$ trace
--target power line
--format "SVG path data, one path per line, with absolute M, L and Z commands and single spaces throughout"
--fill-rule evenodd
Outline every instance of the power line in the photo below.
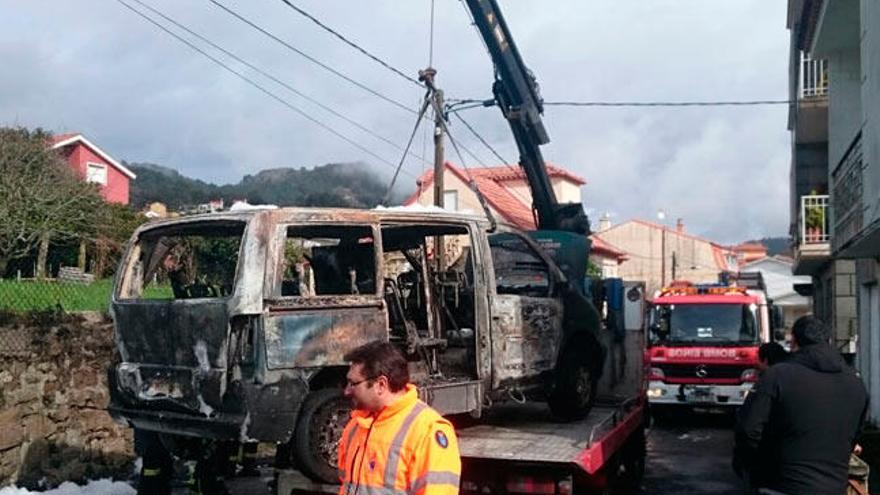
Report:
M 252 64 L 208 39 L 155 8 L 147 4 L 140 0 L 131 0 L 205 43 L 236 61 L 285 88 L 304 99 L 316 105 L 335 116 L 345 121 L 371 136 L 388 144 L 399 150 L 403 150 L 404 148 L 387 138 L 377 133 L 371 129 L 348 117 L 328 106 L 298 90 L 282 80 Z M 417 158 L 423 161 L 428 162 L 423 156 L 412 154 Z
M 792 104 L 792 100 L 744 100 L 740 101 L 682 101 L 678 102 L 666 101 L 648 101 L 644 102 L 624 101 L 548 101 L 542 102 L 544 106 L 594 107 L 698 107 L 721 106 L 755 106 Z M 458 112 L 474 108 L 492 106 L 495 102 L 491 99 L 486 100 L 470 99 L 447 99 L 456 107 L 449 112 Z
M 379 64 L 392 72 L 409 81 L 421 87 L 422 85 L 419 81 L 396 68 L 389 63 L 374 55 L 354 42 L 350 40 L 332 28 L 328 26 L 300 7 L 296 6 L 290 0 L 281 0 L 282 2 L 295 11 L 308 19 L 343 42 Z
M 792 100 L 746 100 L 744 101 L 695 101 L 673 102 L 665 101 L 643 102 L 619 102 L 597 101 L 567 101 L 543 102 L 543 106 L 562 106 L 585 107 L 684 107 L 707 106 L 750 106 L 791 104 Z
M 431 0 L 430 13 L 430 19 L 429 42 L 429 48 L 428 67 L 432 67 L 433 65 L 434 39 L 435 1 Z
M 283 46 L 339 77 L 377 97 L 406 111 L 413 114 L 419 113 L 400 102 L 374 90 L 337 70 L 299 49 L 263 28 L 216 0 L 208 0 L 229 14 L 243 22 L 263 34 L 269 37 Z
M 313 117 L 286 100 L 277 95 L 215 57 L 200 48 L 188 40 L 170 30 L 161 24 L 122 0 L 115 0 L 119 3 L 163 31 L 202 55 L 229 72 L 237 76 L 258 90 L 317 125 L 323 128 L 358 149 L 368 154 L 383 163 L 392 167 L 396 166 L 392 163 L 384 158 L 348 137 L 337 131 L 330 126 Z
M 456 113 L 455 115 L 478 140 L 498 159 L 501 163 L 515 174 L 515 176 L 519 176 L 519 174 L 524 172 L 515 168 L 506 160 L 481 136 L 466 120 Z M 532 207 L 533 200 L 524 197 L 519 193 L 509 189 L 509 191 L 527 206 Z
M 430 103 L 429 99 L 432 95 L 432 91 L 430 89 L 425 95 L 423 103 L 420 110 L 403 154 L 396 168 L 383 199 L 381 204 L 386 205 L 403 164 L 417 132 L 423 117 Z

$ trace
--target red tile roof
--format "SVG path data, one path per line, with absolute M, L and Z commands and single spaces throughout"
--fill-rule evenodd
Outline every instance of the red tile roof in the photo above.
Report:
M 489 167 L 483 167 L 470 169 L 471 174 L 476 178 L 483 177 L 496 181 L 527 180 L 524 171 L 518 164 Z M 564 178 L 580 186 L 587 183 L 584 179 L 560 167 L 546 163 L 548 175 L 552 178 Z
M 445 167 L 465 183 L 470 183 L 471 176 L 491 208 L 502 216 L 502 220 L 524 230 L 535 229 L 536 224 L 530 207 L 515 196 L 506 188 L 493 179 L 493 170 L 499 167 L 479 169 L 481 168 L 471 168 L 466 172 L 447 161 Z M 416 203 L 421 193 L 431 187 L 434 177 L 433 170 L 428 170 L 417 180 L 418 190 L 405 200 L 402 204 L 409 205 Z M 488 173 L 479 171 L 489 169 Z
M 594 233 L 589 237 L 592 241 L 591 251 L 604 256 L 615 258 L 619 263 L 629 258 L 624 251 L 614 246 L 603 239 L 599 235 Z

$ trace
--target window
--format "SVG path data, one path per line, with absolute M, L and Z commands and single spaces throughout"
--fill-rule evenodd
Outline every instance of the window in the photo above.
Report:
M 292 226 L 287 229 L 279 294 L 283 297 L 297 296 L 304 297 L 339 295 L 375 295 L 377 290 L 376 279 L 376 256 L 372 229 L 368 226 L 351 226 L 318 225 L 314 226 Z
M 454 190 L 446 190 L 443 194 L 443 201 L 444 209 L 451 211 L 459 211 L 458 200 L 458 191 Z
M 220 298 L 229 296 L 233 292 L 244 223 L 225 221 L 182 225 L 145 231 L 140 237 L 133 252 L 135 260 L 125 274 L 120 293 L 121 299 L 167 299 Z
M 551 291 L 551 283 L 549 267 L 536 253 L 526 241 L 517 235 L 509 233 L 501 233 L 488 236 L 494 266 L 497 294 L 514 294 L 535 297 L 550 297 Z
M 657 324 L 656 329 L 651 335 L 654 340 L 683 343 L 719 343 L 723 344 L 754 343 L 759 337 L 754 306 L 743 304 L 668 304 L 654 307 L 653 321 Z
M 92 183 L 98 183 L 96 184 L 106 185 L 108 176 L 107 166 L 103 164 L 88 162 L 86 165 L 86 181 Z

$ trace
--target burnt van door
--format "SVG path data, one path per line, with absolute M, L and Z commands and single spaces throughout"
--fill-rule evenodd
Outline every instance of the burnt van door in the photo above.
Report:
M 543 372 L 553 369 L 562 337 L 563 310 L 561 300 L 554 297 L 553 278 L 548 265 L 518 233 L 500 233 L 488 236 L 495 278 L 495 294 L 491 299 L 493 388 L 501 387 L 507 382 L 537 377 Z
M 380 293 L 377 237 L 372 225 L 329 224 L 280 225 L 273 253 L 275 264 L 269 274 L 266 305 L 268 309 L 263 332 L 267 367 L 270 371 L 299 368 L 345 367 L 344 355 L 355 347 L 377 339 L 387 339 L 386 320 Z

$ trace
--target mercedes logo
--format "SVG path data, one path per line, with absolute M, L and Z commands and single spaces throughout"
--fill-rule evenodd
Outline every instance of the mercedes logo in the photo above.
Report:
M 695 375 L 699 378 L 704 378 L 708 376 L 708 372 L 706 368 L 706 366 L 701 364 L 696 367 L 695 371 Z

